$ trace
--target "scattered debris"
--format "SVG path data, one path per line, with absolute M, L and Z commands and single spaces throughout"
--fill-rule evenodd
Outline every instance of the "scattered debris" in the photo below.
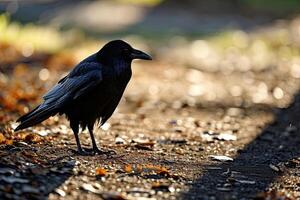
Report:
M 136 145 L 133 146 L 138 149 L 145 150 L 147 150 L 152 151 L 155 144 L 155 142 L 151 141 L 150 141 L 147 139 L 136 139 L 132 140 L 132 143 Z
M 132 173 L 133 171 L 132 165 L 128 164 L 124 166 L 124 171 L 127 173 Z
M 153 149 L 154 144 L 152 143 L 142 143 L 134 145 L 134 147 L 141 150 L 145 150 L 152 151 Z
M 211 158 L 213 160 L 225 162 L 228 161 L 233 161 L 233 159 L 227 156 L 212 155 L 210 155 L 209 158 Z
M 107 174 L 107 170 L 103 168 L 97 168 L 96 171 L 96 175 L 99 176 L 105 176 Z
M 101 194 L 101 190 L 100 192 L 99 188 L 94 187 L 94 185 L 86 183 L 83 183 L 81 186 L 81 188 L 87 191 L 98 194 Z
M 225 187 L 217 187 L 216 189 L 223 192 L 228 192 L 232 190 L 231 188 Z
M 66 196 L 66 192 L 61 189 L 57 188 L 56 187 L 55 192 L 62 197 L 65 197 Z
M 277 172 L 280 172 L 280 168 L 272 164 L 270 164 L 269 167 L 273 170 Z
M 242 184 L 254 184 L 257 182 L 249 180 L 244 180 L 236 179 L 234 180 Z
M 126 143 L 124 139 L 120 137 L 117 137 L 115 140 L 115 144 L 125 144 Z
M 233 141 L 237 140 L 237 137 L 234 135 L 233 135 L 231 131 L 229 132 L 222 133 L 214 137 L 217 138 L 218 140 L 229 141 Z

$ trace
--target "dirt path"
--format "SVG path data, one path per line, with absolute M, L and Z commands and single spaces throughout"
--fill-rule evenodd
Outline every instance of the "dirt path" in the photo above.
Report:
M 97 140 L 103 148 L 116 150 L 117 154 L 111 157 L 101 156 L 78 156 L 74 151 L 76 147 L 73 135 L 64 122 L 56 117 L 49 120 L 44 125 L 34 129 L 36 133 L 49 135 L 45 137 L 30 134 L 33 129 L 21 133 L 23 140 L 16 141 L 11 145 L 1 145 L 0 172 L 0 194 L 2 198 L 23 199 L 96 199 L 100 197 L 104 199 L 159 199 L 251 199 L 267 189 L 281 196 L 299 197 L 299 173 L 300 163 L 299 156 L 300 100 L 298 95 L 289 109 L 277 109 L 270 105 L 259 105 L 235 106 L 235 99 L 228 96 L 222 103 L 217 97 L 214 101 L 192 101 L 186 93 L 191 85 L 187 78 L 191 72 L 196 73 L 193 69 L 172 67 L 162 64 L 141 66 L 138 62 L 134 78 L 127 91 L 125 101 L 121 103 L 120 108 L 103 130 L 97 131 Z M 219 75 L 214 73 L 202 74 L 209 79 L 214 79 L 213 85 L 236 83 L 239 75 L 233 73 L 229 79 L 218 79 Z M 88 133 L 81 136 L 85 148 L 89 147 Z M 286 80 L 275 83 L 283 86 L 290 83 Z M 259 79 L 261 74 L 256 74 L 252 80 Z M 277 80 L 272 79 L 267 85 L 274 84 Z M 215 159 L 229 159 L 229 161 L 221 161 Z M 228 156 L 219 158 L 214 156 Z M 258 195 L 269 195 L 265 193 Z

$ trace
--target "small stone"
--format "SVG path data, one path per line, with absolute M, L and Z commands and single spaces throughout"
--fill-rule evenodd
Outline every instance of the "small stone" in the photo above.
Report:
M 270 164 L 269 167 L 273 170 L 277 172 L 281 171 L 280 170 L 278 167 L 272 164 Z
M 174 187 L 169 187 L 169 192 L 174 193 L 176 190 Z
M 123 138 L 119 137 L 118 136 L 115 140 L 115 144 L 125 144 L 125 140 Z
M 95 188 L 93 185 L 85 183 L 84 182 L 81 186 L 81 188 L 85 190 L 93 193 L 100 194 L 101 193 L 99 189 Z
M 227 131 L 229 132 L 222 133 L 219 135 L 215 137 L 219 140 L 228 141 L 236 141 L 237 139 L 237 137 L 231 133 L 233 132 L 231 131 Z
M 255 181 L 247 180 L 242 180 L 236 179 L 236 181 L 242 184 L 255 184 L 256 182 Z
M 67 196 L 66 195 L 65 191 L 64 191 L 61 189 L 57 188 L 56 190 L 55 188 L 55 192 L 59 195 L 63 197 Z
M 229 161 L 233 161 L 233 159 L 227 156 L 212 155 L 210 155 L 209 158 L 211 158 L 213 160 L 221 161 L 225 162 Z

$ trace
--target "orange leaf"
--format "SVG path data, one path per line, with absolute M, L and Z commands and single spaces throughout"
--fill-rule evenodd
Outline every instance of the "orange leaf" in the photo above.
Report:
M 4 135 L 1 133 L 0 134 L 0 141 L 1 145 L 3 143 L 5 143 L 6 139 Z
M 107 170 L 103 168 L 97 168 L 96 171 L 96 175 L 101 176 L 105 176 L 107 174 Z
M 26 142 L 35 142 L 36 143 L 41 142 L 41 137 L 38 136 L 38 135 L 30 133 L 31 134 L 27 134 L 24 139 Z
M 128 165 L 125 165 L 124 170 L 126 173 L 131 173 L 133 170 L 131 165 L 130 164 L 126 164 Z
M 5 142 L 5 144 L 10 145 L 12 145 L 13 144 L 13 140 L 11 139 L 7 139 Z
M 164 167 L 161 167 L 157 172 L 157 174 L 165 176 L 169 176 L 170 174 L 168 170 Z

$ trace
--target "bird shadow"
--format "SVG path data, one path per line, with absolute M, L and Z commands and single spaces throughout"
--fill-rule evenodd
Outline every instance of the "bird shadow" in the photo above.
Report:
M 71 157 L 69 152 L 64 147 L 56 148 L 49 144 L 37 145 L 27 145 L 23 143 L 17 143 L 13 145 L 1 145 L 0 148 L 0 199 L 48 199 L 50 193 L 62 196 L 66 195 L 64 191 L 58 189 L 73 173 L 73 169 L 75 165 L 75 159 Z
M 217 163 L 205 167 L 207 170 L 202 176 L 195 180 L 189 190 L 181 194 L 181 199 L 207 199 L 211 198 L 218 199 L 253 199 L 260 192 L 268 190 L 268 187 L 284 174 L 286 170 L 295 170 L 297 167 L 295 160 L 300 157 L 300 150 L 299 146 L 300 142 L 300 92 L 295 97 L 293 103 L 287 108 L 275 110 L 275 116 L 274 121 L 270 124 L 249 144 L 243 149 L 238 151 L 238 155 L 234 158 L 233 162 Z M 237 180 L 244 179 L 244 181 Z

